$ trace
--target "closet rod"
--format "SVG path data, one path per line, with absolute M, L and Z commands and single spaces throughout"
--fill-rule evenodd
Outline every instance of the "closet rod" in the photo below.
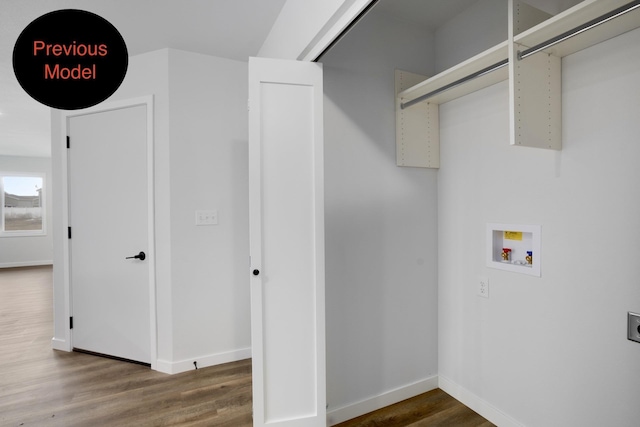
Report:
M 525 59 L 525 58 L 572 37 L 618 17 L 640 7 L 640 0 L 635 0 L 597 18 L 563 33 L 546 41 L 527 49 L 517 52 L 517 56 L 519 60 Z
M 400 104 L 401 109 L 405 109 L 450 89 L 463 84 L 469 81 L 487 74 L 508 65 L 508 58 L 464 77 L 437 89 L 424 95 L 422 95 L 414 99 Z

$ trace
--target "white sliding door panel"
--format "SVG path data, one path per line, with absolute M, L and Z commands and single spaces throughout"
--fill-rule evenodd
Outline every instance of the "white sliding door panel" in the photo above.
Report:
M 326 426 L 324 292 L 324 241 L 322 105 L 322 70 L 320 64 L 251 58 L 250 65 L 250 193 L 252 322 L 254 393 L 254 426 Z
M 285 414 L 298 417 L 316 413 L 315 371 L 309 368 L 315 364 L 315 287 L 303 285 L 315 281 L 314 254 L 314 201 L 309 189 L 313 188 L 313 163 L 312 146 L 300 142 L 311 141 L 312 127 L 310 111 L 305 108 L 288 108 L 280 110 L 265 108 L 263 112 L 262 169 L 262 238 L 263 332 L 272 339 L 264 343 L 264 368 L 266 377 L 277 377 L 281 372 L 291 375 L 292 384 L 282 381 L 265 382 L 266 418 L 278 418 Z M 309 105 L 312 97 L 312 88 L 272 84 L 263 84 L 261 96 L 263 107 L 281 101 L 291 106 Z M 279 301 L 290 303 L 279 305 Z M 290 122 L 295 125 L 286 126 Z

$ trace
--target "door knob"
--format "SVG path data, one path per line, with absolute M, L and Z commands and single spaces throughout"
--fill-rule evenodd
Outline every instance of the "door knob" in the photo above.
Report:
M 254 269 L 253 271 L 253 275 L 256 276 L 260 274 L 258 273 L 260 273 L 258 269 Z
M 126 259 L 138 259 L 142 261 L 146 259 L 146 255 L 145 253 L 141 251 L 140 253 L 134 256 L 130 257 L 126 257 Z

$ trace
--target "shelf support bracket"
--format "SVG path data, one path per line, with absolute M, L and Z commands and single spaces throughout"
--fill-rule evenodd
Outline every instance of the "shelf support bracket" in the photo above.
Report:
M 396 134 L 396 156 L 397 166 L 409 167 L 440 168 L 439 117 L 439 105 L 427 102 L 423 102 L 408 109 L 402 109 L 403 100 L 397 95 L 403 91 L 427 79 L 429 77 L 405 71 L 395 70 L 395 84 Z
M 510 141 L 511 145 L 561 150 L 562 144 L 561 125 L 562 121 L 561 82 L 561 58 L 550 54 L 541 54 L 530 58 L 526 61 L 520 61 L 517 53 L 527 47 L 514 42 L 514 36 L 522 30 L 521 21 L 523 15 L 531 15 L 534 11 L 519 1 L 509 2 L 510 9 L 509 36 L 509 85 L 510 115 Z M 545 17 L 537 14 L 532 17 L 539 19 Z M 527 24 L 524 28 L 531 27 Z

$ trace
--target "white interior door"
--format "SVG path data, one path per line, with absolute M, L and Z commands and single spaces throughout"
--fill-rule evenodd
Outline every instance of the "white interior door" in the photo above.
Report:
M 150 285 L 149 258 L 152 250 L 149 246 L 149 224 L 147 156 L 147 105 L 138 105 L 113 110 L 70 117 L 68 123 L 70 146 L 68 151 L 69 223 L 71 227 L 70 252 L 70 273 L 73 325 L 73 348 L 151 364 L 150 299 Z M 145 252 L 145 259 L 126 258 L 138 255 Z
M 250 102 L 249 125 L 251 293 L 254 426 L 326 426 L 324 260 L 323 147 L 323 107 L 322 69 L 320 64 L 259 58 L 251 58 L 249 64 L 249 92 Z

